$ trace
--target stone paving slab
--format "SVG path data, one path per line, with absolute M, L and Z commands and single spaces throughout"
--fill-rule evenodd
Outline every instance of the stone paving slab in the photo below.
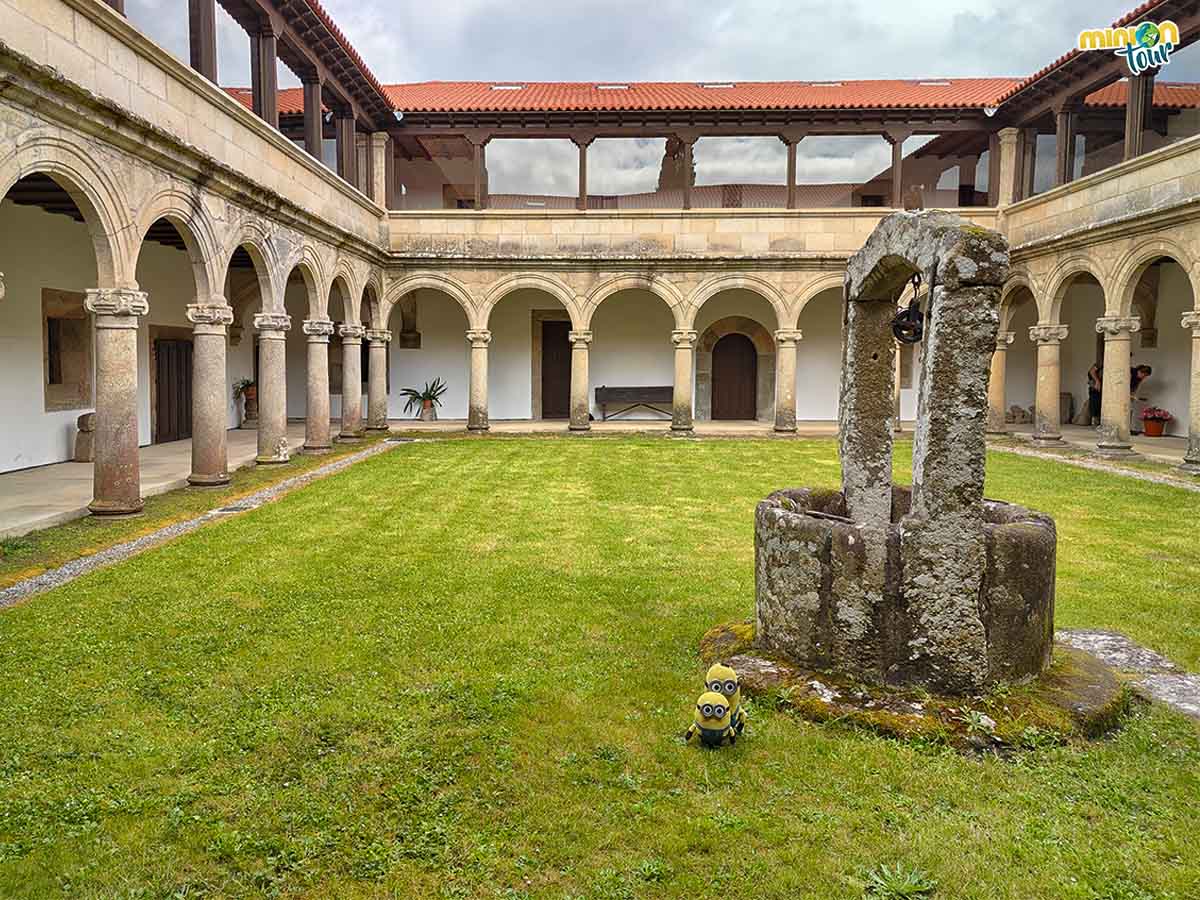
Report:
M 1098 630 L 1066 630 L 1057 632 L 1055 640 L 1092 654 L 1111 667 L 1121 672 L 1137 676 L 1130 681 L 1133 687 L 1146 698 L 1162 702 L 1192 718 L 1200 720 L 1200 675 L 1185 673 L 1172 661 L 1117 632 Z
M 62 566 L 17 583 L 0 591 L 0 611 L 32 596 L 66 584 L 86 574 L 132 557 L 195 530 L 212 521 L 252 510 L 278 499 L 290 491 L 347 468 L 365 459 L 393 449 L 403 439 L 377 443 L 359 452 L 283 481 L 241 498 L 228 506 L 211 510 L 189 520 L 174 523 L 137 538 L 71 561 Z

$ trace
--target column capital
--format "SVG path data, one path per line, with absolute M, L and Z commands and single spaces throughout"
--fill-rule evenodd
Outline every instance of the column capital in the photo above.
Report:
M 371 344 L 388 344 L 392 339 L 392 334 L 390 330 L 382 329 L 365 329 L 365 337 Z
M 214 299 L 218 300 L 224 298 L 211 298 L 209 303 L 188 304 L 186 312 L 187 319 L 192 323 L 194 335 L 207 335 L 226 336 L 227 328 L 233 321 L 233 309 L 226 304 L 210 302 Z
M 314 338 L 321 342 L 327 342 L 334 332 L 334 326 L 333 322 L 327 319 L 315 319 L 311 320 L 304 320 L 302 324 L 302 332 L 311 339 Z
M 677 349 L 691 349 L 695 346 L 698 335 L 698 331 L 691 329 L 676 329 L 671 332 L 671 340 Z
M 793 347 L 803 340 L 803 334 L 801 330 L 797 329 L 781 329 L 774 332 L 774 338 L 779 346 L 786 346 Z
M 485 349 L 490 342 L 492 335 L 489 329 L 471 329 L 466 332 L 466 338 L 473 349 Z
M 1015 127 L 1009 127 L 1002 128 L 997 131 L 997 137 L 1002 144 L 1015 145 L 1020 133 L 1020 129 Z
M 253 323 L 254 327 L 260 334 L 275 333 L 283 334 L 291 329 L 291 316 L 281 313 L 259 313 L 254 316 Z
M 577 346 L 581 345 L 585 347 L 591 343 L 593 339 L 593 332 L 590 330 L 571 330 L 568 334 L 568 339 L 571 344 Z
M 1039 344 L 1059 344 L 1068 337 L 1069 327 L 1063 324 L 1042 324 L 1029 327 L 1029 334 L 1030 340 Z
M 366 330 L 363 326 L 351 323 L 345 323 L 338 326 L 338 334 L 342 339 L 344 343 L 348 343 L 361 342 Z
M 131 289 L 117 288 L 103 288 L 99 289 L 87 289 L 85 297 L 85 307 L 87 311 L 99 316 L 128 317 L 139 317 L 147 314 L 149 310 L 148 297 L 146 292 Z
M 1015 341 L 1015 332 L 1011 331 L 1004 331 L 1002 330 L 997 332 L 996 341 L 996 349 L 1002 351 L 1006 350 L 1009 344 L 1010 345 Z
M 380 149 L 384 148 L 389 137 L 388 132 L 379 131 L 375 132 L 372 132 L 368 135 L 371 145 Z
M 1127 337 L 1131 334 L 1139 331 L 1141 326 L 1140 318 L 1135 316 L 1129 317 L 1111 316 L 1097 318 L 1095 326 L 1097 332 L 1105 335 L 1106 339 L 1111 338 Z
M 0 271 L 0 302 L 4 299 L 6 292 L 4 273 Z
M 1181 327 L 1191 329 L 1195 338 L 1200 338 L 1200 309 L 1183 313 L 1181 320 Z

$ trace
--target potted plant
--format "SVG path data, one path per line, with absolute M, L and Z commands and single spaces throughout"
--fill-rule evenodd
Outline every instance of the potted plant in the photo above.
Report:
M 1168 411 L 1161 408 L 1151 406 L 1145 408 L 1140 415 L 1143 423 L 1144 435 L 1148 437 L 1159 437 L 1163 436 L 1166 424 L 1173 419 L 1173 415 Z
M 249 422 L 256 422 L 258 417 L 257 390 L 256 384 L 252 379 L 243 378 L 235 383 L 233 387 L 233 397 L 235 402 L 244 401 L 244 412 L 240 417 L 242 424 Z
M 400 392 L 402 397 L 406 398 L 405 410 L 406 414 L 415 408 L 418 412 L 418 417 L 423 421 L 433 421 L 437 420 L 436 407 L 441 406 L 441 398 L 447 389 L 447 384 L 437 377 L 433 382 L 427 382 L 423 389 L 405 388 Z

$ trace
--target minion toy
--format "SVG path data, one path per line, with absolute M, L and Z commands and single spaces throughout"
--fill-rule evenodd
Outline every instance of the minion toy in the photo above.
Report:
M 694 714 L 694 721 L 685 734 L 685 741 L 689 741 L 694 735 L 699 734 L 701 745 L 712 748 L 719 747 L 727 740 L 732 745 L 736 743 L 736 732 L 731 725 L 730 712 L 726 699 L 722 694 L 706 690 L 697 701 Z
M 746 722 L 746 712 L 741 703 L 739 678 L 737 672 L 731 667 L 722 663 L 715 663 L 709 669 L 705 678 L 705 684 L 708 691 L 722 694 L 730 711 L 731 725 L 738 735 L 742 735 Z

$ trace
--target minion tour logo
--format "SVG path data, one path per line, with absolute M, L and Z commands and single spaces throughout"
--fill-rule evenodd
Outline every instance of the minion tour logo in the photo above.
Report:
M 1077 48 L 1082 51 L 1099 50 L 1110 50 L 1119 56 L 1124 57 L 1132 74 L 1136 76 L 1152 68 L 1161 67 L 1170 62 L 1170 53 L 1180 45 L 1180 33 L 1176 24 L 1169 20 L 1155 24 L 1147 21 L 1134 26 L 1084 30 L 1079 33 Z

